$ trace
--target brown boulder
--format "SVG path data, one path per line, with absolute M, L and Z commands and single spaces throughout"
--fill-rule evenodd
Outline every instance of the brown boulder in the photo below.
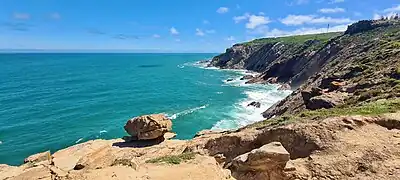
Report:
M 238 179 L 283 179 L 284 175 L 283 171 L 284 171 L 286 164 L 290 159 L 290 155 L 282 145 L 280 142 L 272 142 L 250 152 L 241 155 L 233 159 L 231 169 L 233 172 L 233 176 Z
M 172 127 L 172 121 L 164 115 L 162 114 L 154 114 L 152 115 L 147 115 L 141 116 L 128 120 L 124 128 L 128 134 L 129 134 L 133 137 L 137 137 L 138 140 L 145 140 L 156 139 L 163 136 L 165 133 L 171 131 Z
M 259 102 L 254 101 L 250 103 L 246 106 L 252 106 L 258 108 L 262 107 L 261 106 L 261 103 Z

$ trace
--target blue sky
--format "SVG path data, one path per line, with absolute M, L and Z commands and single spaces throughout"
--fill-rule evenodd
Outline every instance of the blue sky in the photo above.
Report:
M 87 50 L 124 50 L 172 52 L 220 52 L 235 43 L 251 40 L 255 38 L 326 32 L 329 23 L 331 31 L 342 31 L 351 23 L 361 19 L 372 19 L 384 15 L 389 15 L 400 11 L 400 0 L 245 0 L 204 0 L 200 1 L 182 0 L 76 0 L 0 0 L 0 49 L 24 49 Z

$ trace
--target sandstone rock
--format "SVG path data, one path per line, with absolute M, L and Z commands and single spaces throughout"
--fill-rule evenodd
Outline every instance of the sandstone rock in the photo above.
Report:
M 51 156 L 50 151 L 45 151 L 47 152 L 44 152 L 32 155 L 28 157 L 24 160 L 24 163 L 38 163 L 44 161 L 48 161 L 50 164 L 51 160 Z
M 261 103 L 259 102 L 254 101 L 247 105 L 248 106 L 252 106 L 258 108 L 262 107 L 261 106 Z
M 239 80 L 248 80 L 254 78 L 254 76 L 250 75 L 245 75 Z
M 243 154 L 239 156 L 234 159 L 232 165 L 236 170 L 241 171 L 268 171 L 276 168 L 282 170 L 283 170 L 290 158 L 290 155 L 282 145 L 280 142 L 272 142 L 250 152 Z
M 167 140 L 171 139 L 175 137 L 176 137 L 177 134 L 169 132 L 168 132 L 164 134 L 164 139 Z
M 24 170 L 24 172 L 9 179 L 16 180 L 39 180 L 37 179 L 44 180 L 52 180 L 52 176 L 51 172 L 48 167 L 42 166 L 36 166 L 38 167 L 34 167 Z
M 80 159 L 92 153 L 111 146 L 112 142 L 103 140 L 92 140 L 94 141 L 89 141 L 85 143 L 75 145 L 65 149 L 56 152 L 52 155 L 53 159 L 54 166 L 65 172 L 68 172 L 74 169 Z
M 283 172 L 286 165 L 290 158 L 290 155 L 282 145 L 281 143 L 277 142 L 273 142 L 256 149 L 252 150 L 252 151 L 241 155 L 233 159 L 231 168 L 233 176 L 239 180 L 250 179 L 275 179 L 281 179 L 285 176 Z
M 171 131 L 172 127 L 172 121 L 162 114 L 155 114 L 151 115 L 146 115 L 137 117 L 127 121 L 126 125 L 124 127 L 127 133 L 134 137 L 137 137 L 139 141 L 140 140 L 145 140 L 156 139 L 163 136 L 165 133 Z

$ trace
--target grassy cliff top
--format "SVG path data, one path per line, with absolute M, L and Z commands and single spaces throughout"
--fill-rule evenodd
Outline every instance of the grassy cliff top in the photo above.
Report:
M 282 43 L 291 44 L 304 43 L 310 40 L 316 40 L 320 41 L 325 42 L 333 38 L 342 34 L 344 33 L 342 32 L 331 32 L 329 33 L 313 34 L 305 35 L 287 36 L 283 37 L 269 38 L 262 38 L 253 40 L 248 42 L 242 43 L 242 45 L 252 45 L 263 44 L 280 42 Z

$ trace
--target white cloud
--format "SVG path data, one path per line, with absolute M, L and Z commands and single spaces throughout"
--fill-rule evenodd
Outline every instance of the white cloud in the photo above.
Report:
M 154 33 L 153 38 L 160 38 L 161 36 L 157 34 L 155 34 Z
M 244 20 L 248 19 L 250 16 L 250 14 L 249 13 L 245 13 L 245 14 L 241 16 L 237 16 L 233 17 L 233 20 L 236 22 L 234 23 L 239 23 Z
M 216 12 L 222 14 L 227 13 L 229 10 L 229 8 L 225 7 L 222 7 L 218 8 Z
M 345 2 L 345 0 L 331 0 L 330 4 L 341 3 Z
M 234 19 L 235 23 L 239 23 L 243 21 L 247 21 L 246 26 L 246 28 L 251 29 L 253 29 L 259 26 L 267 24 L 271 22 L 270 18 L 262 15 L 252 15 L 248 13 L 245 13 L 245 14 L 241 16 L 237 16 L 233 17 L 233 21 Z
M 309 0 L 296 0 L 292 1 L 290 4 L 289 2 L 289 6 L 296 5 L 308 4 L 309 2 Z
M 345 24 L 353 22 L 354 21 L 348 18 L 342 18 L 322 17 L 317 17 L 314 15 L 289 15 L 285 18 L 280 20 L 283 24 L 288 25 L 294 25 L 313 24 Z
M 387 13 L 392 12 L 400 12 L 400 5 L 395 6 L 390 8 L 385 9 L 383 12 Z
M 269 18 L 264 16 L 251 15 L 249 18 L 249 20 L 247 24 L 246 23 L 246 28 L 251 29 L 253 29 L 259 26 L 267 24 L 271 22 Z
M 30 18 L 30 14 L 24 13 L 14 13 L 13 16 L 14 19 L 25 20 L 31 19 Z
M 262 35 L 262 37 L 277 37 L 288 36 L 299 35 L 314 34 L 330 32 L 342 32 L 346 30 L 348 26 L 347 24 L 343 24 L 345 25 L 340 25 L 334 26 L 328 29 L 326 28 L 319 28 L 315 27 L 307 28 L 301 28 L 290 31 L 287 31 L 279 29 L 274 28 L 276 29 L 269 30 L 268 27 L 264 26 L 258 28 L 254 31 L 249 32 L 249 33 Z
M 204 36 L 205 34 L 201 29 L 197 28 L 196 29 L 196 35 L 199 36 Z
M 170 33 L 173 35 L 178 35 L 179 33 L 177 29 L 173 27 L 170 28 Z
M 232 36 L 230 36 L 224 39 L 227 41 L 234 41 L 236 39 Z
M 341 13 L 346 11 L 345 9 L 341 8 L 322 8 L 324 9 L 320 9 L 319 12 L 324 13 Z

